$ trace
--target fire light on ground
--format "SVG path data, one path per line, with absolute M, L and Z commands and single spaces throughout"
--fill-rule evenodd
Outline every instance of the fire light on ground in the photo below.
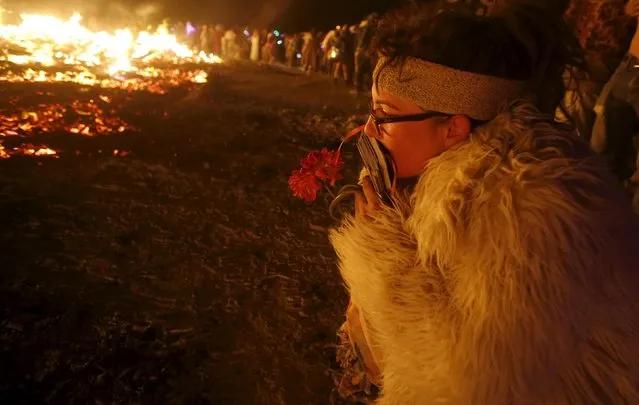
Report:
M 222 62 L 216 55 L 195 52 L 177 41 L 176 37 L 169 32 L 168 27 L 160 25 L 155 32 L 142 31 L 136 34 L 130 29 L 121 29 L 110 32 L 95 32 L 82 25 L 82 17 L 77 13 L 66 21 L 51 16 L 23 14 L 21 25 L 0 25 L 0 82 L 19 83 L 74 83 L 85 86 L 134 92 L 143 91 L 155 94 L 165 94 L 172 88 L 188 84 L 207 83 L 207 70 L 210 65 Z M 45 134 L 66 133 L 88 136 L 123 133 L 138 130 L 117 116 L 117 109 L 110 105 L 111 99 L 106 95 L 100 95 L 91 100 L 62 103 L 45 102 L 33 107 L 23 108 L 13 107 L 0 111 L 0 137 L 26 137 Z M 44 145 L 36 146 L 30 143 L 9 148 L 0 141 L 0 159 L 17 155 L 56 156 L 57 151 Z M 125 156 L 130 152 L 115 150 L 113 156 Z
M 0 61 L 5 65 L 0 73 L 0 81 L 11 82 L 74 82 L 84 85 L 126 89 L 134 91 L 145 90 L 162 94 L 168 89 L 188 82 L 203 83 L 207 80 L 206 71 L 196 65 L 220 63 L 221 59 L 214 54 L 197 53 L 177 41 L 176 37 L 169 33 L 168 27 L 161 25 L 154 33 L 143 31 L 135 34 L 129 29 L 120 29 L 113 32 L 93 32 L 81 24 L 82 18 L 78 13 L 65 21 L 50 16 L 23 14 L 21 25 L 0 25 L 0 43 L 2 50 Z
M 27 109 L 7 111 L 0 111 L 0 134 L 5 137 L 9 136 L 26 137 L 37 135 L 66 132 L 85 136 L 106 135 L 134 131 L 138 131 L 137 127 L 132 126 L 116 115 L 116 110 L 110 108 L 111 98 L 101 95 L 96 100 L 82 101 L 74 101 L 68 104 L 54 103 L 41 103 L 34 107 Z M 12 149 L 5 149 L 0 143 L 0 158 L 6 158 L 16 155 L 25 155 L 42 156 L 55 155 L 56 151 L 43 145 L 38 147 L 28 143 Z
M 5 136 L 26 136 L 38 134 L 57 132 L 67 132 L 89 136 L 118 133 L 135 129 L 118 117 L 108 113 L 92 100 L 88 102 L 74 101 L 68 107 L 58 103 L 46 104 L 40 104 L 35 108 L 18 113 L 0 112 L 0 131 Z M 105 95 L 100 98 L 109 100 Z

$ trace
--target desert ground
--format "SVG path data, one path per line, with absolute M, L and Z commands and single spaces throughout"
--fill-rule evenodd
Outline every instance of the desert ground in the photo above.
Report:
M 47 146 L 57 154 L 15 153 L 0 161 L 0 404 L 328 404 L 338 369 L 334 359 L 337 327 L 342 323 L 347 297 L 336 267 L 336 259 L 328 241 L 328 229 L 336 223 L 328 216 L 329 193 L 324 191 L 312 205 L 292 197 L 286 180 L 309 150 L 338 146 L 341 137 L 366 113 L 367 99 L 350 95 L 347 88 L 318 75 L 309 76 L 278 68 L 242 64 L 214 66 L 206 84 L 177 86 L 162 96 L 142 91 L 111 90 L 68 83 L 4 83 L 0 88 L 0 114 L 4 128 L 45 119 L 42 106 L 59 105 L 62 120 L 75 123 L 102 113 L 100 124 L 113 129 L 110 134 L 73 133 L 60 128 L 45 132 L 16 131 L 19 135 L 3 137 L 5 152 Z M 353 149 L 345 148 L 344 157 L 348 163 L 345 182 L 354 177 L 357 165 Z

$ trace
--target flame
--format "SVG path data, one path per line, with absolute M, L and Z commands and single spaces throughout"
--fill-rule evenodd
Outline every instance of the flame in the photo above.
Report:
M 0 25 L 0 82 L 23 83 L 73 83 L 97 88 L 96 93 L 115 89 L 129 91 L 143 91 L 165 95 L 171 88 L 187 84 L 206 83 L 208 66 L 223 62 L 217 55 L 193 51 L 187 46 L 178 42 L 165 25 L 161 25 L 153 32 L 144 31 L 136 33 L 129 29 L 95 32 L 82 25 L 82 16 L 76 13 L 66 20 L 44 15 L 22 14 L 20 25 Z M 110 95 L 96 94 L 93 99 L 68 102 L 41 102 L 31 107 L 18 107 L 19 96 L 10 98 L 11 108 L 0 110 L 0 159 L 18 155 L 58 157 L 60 151 L 41 144 L 19 143 L 21 137 L 32 137 L 50 134 L 68 133 L 87 136 L 118 134 L 140 130 L 117 116 L 119 106 L 114 106 L 113 97 L 118 97 L 116 92 Z M 131 151 L 115 149 L 112 156 L 124 157 L 130 155 Z M 46 92 L 47 97 L 56 95 Z
M 160 25 L 155 32 L 141 31 L 135 35 L 131 29 L 119 29 L 112 32 L 94 32 L 82 25 L 82 16 L 76 12 L 66 21 L 50 16 L 30 14 L 21 14 L 21 25 L 0 25 L 0 41 L 4 43 L 5 52 L 0 52 L 0 61 L 9 62 L 10 69 L 0 72 L 0 82 L 72 82 L 84 85 L 131 90 L 144 90 L 156 93 L 165 93 L 167 88 L 174 87 L 186 82 L 206 83 L 207 73 L 201 69 L 193 69 L 193 65 L 212 64 L 223 62 L 216 54 L 197 53 L 184 44 L 180 44 L 165 25 Z
M 40 147 L 36 149 L 34 148 L 26 149 L 26 154 L 29 154 L 37 156 L 56 155 L 56 151 L 53 150 L 47 147 Z

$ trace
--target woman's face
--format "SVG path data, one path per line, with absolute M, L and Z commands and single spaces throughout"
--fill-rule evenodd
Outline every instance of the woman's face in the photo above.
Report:
M 467 138 L 470 128 L 470 121 L 466 116 L 456 115 L 455 116 L 435 117 L 420 121 L 388 123 L 379 125 L 379 134 L 373 121 L 369 119 L 364 129 L 365 133 L 381 142 L 390 152 L 397 167 L 397 174 L 398 178 L 414 177 L 421 173 L 430 159 L 437 156 Z M 376 86 L 373 86 L 372 93 L 374 114 L 377 118 L 418 114 L 426 112 L 412 101 L 399 98 L 383 90 L 377 91 Z

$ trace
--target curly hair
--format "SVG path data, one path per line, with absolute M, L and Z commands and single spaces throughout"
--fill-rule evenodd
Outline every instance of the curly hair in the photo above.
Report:
M 509 0 L 504 6 L 497 5 L 489 16 L 477 17 L 471 10 L 461 7 L 450 9 L 441 9 L 430 3 L 418 5 L 414 3 L 387 16 L 381 21 L 374 45 L 379 54 L 387 58 L 388 63 L 401 62 L 407 57 L 413 57 L 461 70 L 509 79 L 526 81 L 528 92 L 541 112 L 552 114 L 560 106 L 567 86 L 567 77 L 587 72 L 581 47 L 562 17 L 566 1 L 520 0 Z

